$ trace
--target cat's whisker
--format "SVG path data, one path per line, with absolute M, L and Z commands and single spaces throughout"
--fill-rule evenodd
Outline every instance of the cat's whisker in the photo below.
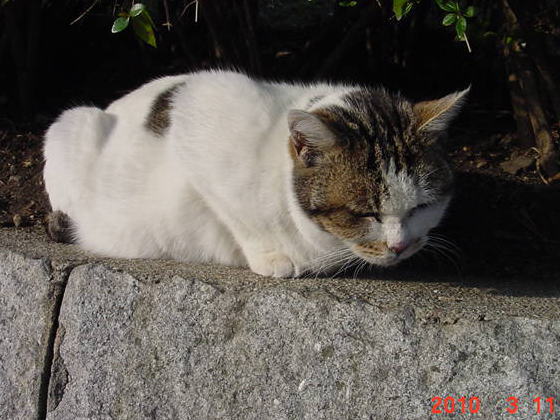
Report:
M 329 268 L 330 269 L 340 265 L 340 266 L 336 272 L 329 277 L 331 279 L 335 277 L 340 273 L 343 272 L 355 261 L 359 259 L 360 258 L 354 255 L 348 255 L 343 259 L 339 261 L 334 262 Z
M 459 274 L 461 273 L 461 269 L 458 263 L 459 258 L 457 254 L 444 245 L 440 243 L 436 242 L 428 242 L 426 245 L 426 250 L 432 250 L 436 254 L 442 256 L 446 260 L 451 263 Z
M 462 259 L 462 255 L 460 251 L 460 250 L 452 248 L 447 244 L 442 242 L 433 241 L 432 244 L 431 242 L 432 247 L 436 248 L 447 255 L 454 258 L 454 260 L 460 261 Z
M 336 272 L 331 276 L 333 278 L 337 276 L 338 276 L 339 273 L 343 273 L 347 266 L 351 264 L 354 259 L 354 258 L 349 256 L 348 258 L 347 256 L 343 264 L 342 263 Z
M 426 245 L 419 253 L 421 252 L 429 254 L 429 256 L 434 258 L 438 263 L 441 261 L 439 252 L 438 252 L 430 246 L 428 245 Z
M 336 272 L 329 277 L 330 279 L 334 279 L 339 273 L 344 272 L 346 268 L 350 266 L 358 257 L 352 256 L 348 256 L 346 259 L 346 260 L 339 268 Z
M 339 248 L 341 249 L 336 249 L 332 251 L 325 254 L 322 254 L 314 258 L 307 261 L 307 265 L 314 265 L 329 261 L 334 258 L 341 255 L 346 253 L 346 250 L 343 248 Z
M 338 248 L 334 250 L 325 254 L 322 254 L 315 258 L 308 261 L 308 263 L 313 263 L 320 262 L 324 260 L 329 260 L 333 258 L 341 255 L 348 254 L 352 252 L 350 249 L 346 248 Z
M 306 272 L 310 273 L 315 272 L 315 280 L 321 274 L 327 272 L 334 267 L 344 263 L 349 259 L 353 258 L 354 256 L 353 252 L 347 248 L 339 248 L 310 260 L 308 261 L 307 266 Z
M 446 244 L 435 241 L 434 241 L 430 243 L 431 247 L 449 256 L 454 258 L 459 259 L 459 255 L 455 249 L 449 248 Z
M 358 265 L 354 271 L 353 275 L 353 279 L 356 280 L 359 274 L 363 268 L 369 266 L 370 264 L 365 260 L 361 260 L 360 264 Z
M 453 242 L 444 236 L 443 235 L 435 234 L 430 234 L 429 237 L 432 240 L 438 241 L 446 244 L 451 247 L 455 249 L 460 250 L 460 248 Z
M 437 248 L 431 244 L 429 244 L 423 249 L 427 252 L 432 256 L 440 263 L 445 264 L 445 261 L 449 262 L 450 257 L 444 254 Z
M 354 270 L 352 278 L 354 279 L 352 280 L 356 280 L 357 278 L 358 273 L 360 269 L 360 268 L 366 263 L 362 260 L 356 267 Z
M 461 249 L 454 243 L 442 235 L 433 233 L 428 236 L 429 240 L 429 242 L 436 243 L 446 247 L 446 248 L 454 253 L 458 257 L 462 257 L 463 253 Z
M 437 239 L 442 241 L 454 247 L 458 248 L 458 247 L 455 243 L 450 240 L 445 236 L 441 234 L 435 233 L 431 233 L 427 236 L 431 239 Z
M 420 178 L 423 181 L 427 180 L 429 177 L 431 175 L 439 171 L 440 171 L 441 168 L 436 168 L 431 171 L 427 173 L 421 175 Z
M 346 248 L 341 252 L 335 253 L 336 258 L 332 258 L 323 263 L 319 269 L 317 273 L 328 273 L 332 269 L 338 267 L 337 271 L 328 278 L 333 278 L 341 272 L 342 272 L 356 260 L 359 259 L 350 249 Z
M 431 246 L 438 249 L 447 254 L 454 257 L 455 259 L 460 260 L 461 256 L 459 252 L 451 248 L 450 248 L 446 245 L 441 243 L 433 242 Z

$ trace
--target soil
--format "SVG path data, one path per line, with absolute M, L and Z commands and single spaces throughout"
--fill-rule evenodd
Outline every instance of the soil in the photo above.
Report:
M 50 209 L 47 196 L 44 189 L 42 174 L 43 165 L 42 146 L 43 129 L 34 127 L 29 129 L 8 128 L 0 129 L 0 226 L 28 226 L 41 223 L 44 217 Z
M 560 271 L 560 187 L 544 185 L 535 168 L 536 151 L 518 146 L 510 131 L 493 132 L 486 130 L 472 131 L 473 123 L 465 117 L 450 137 L 449 153 L 457 171 L 456 194 L 446 218 L 436 232 L 455 244 L 454 249 L 440 252 L 436 255 L 429 252 L 419 253 L 404 264 L 409 269 L 443 272 L 458 276 L 471 274 L 504 278 L 527 276 L 537 282 L 558 279 Z M 48 124 L 29 127 L 0 127 L 0 225 L 6 227 L 22 227 L 42 224 L 49 210 L 49 206 L 42 179 L 42 136 Z M 558 138 L 558 128 L 553 134 Z

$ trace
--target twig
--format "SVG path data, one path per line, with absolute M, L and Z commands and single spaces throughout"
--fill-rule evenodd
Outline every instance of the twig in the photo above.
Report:
M 560 173 L 560 166 L 557 161 L 559 154 L 556 148 L 547 119 L 542 100 L 539 93 L 539 88 L 536 76 L 534 73 L 530 59 L 519 44 L 515 43 L 513 48 L 515 59 L 519 61 L 520 70 L 519 74 L 527 104 L 527 112 L 533 131 L 536 144 L 539 151 L 539 158 L 537 161 L 537 168 L 543 171 L 543 177 L 549 182 L 553 178 Z M 509 31 L 513 33 L 522 33 L 522 29 L 519 23 L 517 16 L 510 5 L 509 0 L 501 0 L 503 13 L 506 19 L 506 25 Z
M 531 150 L 535 151 L 537 154 L 537 159 L 535 160 L 536 164 L 536 171 L 539 176 L 543 182 L 544 184 L 548 185 L 550 184 L 547 178 L 543 175 L 542 170 L 540 166 L 539 161 L 541 154 L 540 150 L 535 147 L 531 147 Z
M 94 0 L 94 1 L 86 10 L 70 23 L 71 26 L 80 20 L 93 9 L 93 7 L 100 1 L 98 0 Z
M 193 0 L 185 6 L 179 17 L 181 19 L 186 12 L 188 8 L 194 4 L 195 6 L 195 23 L 199 22 L 198 21 L 198 0 Z
M 536 164 L 537 173 L 545 185 L 550 185 L 550 182 L 548 178 L 544 176 L 542 167 L 538 160 L 537 159 Z
M 472 53 L 471 45 L 470 44 L 467 36 L 465 33 L 464 38 L 465 38 L 464 40 L 468 49 L 469 53 Z
M 166 25 L 169 32 L 171 29 L 172 23 L 171 25 L 170 19 L 168 5 L 167 0 L 163 0 L 164 9 L 166 18 L 166 23 L 163 24 L 165 27 Z

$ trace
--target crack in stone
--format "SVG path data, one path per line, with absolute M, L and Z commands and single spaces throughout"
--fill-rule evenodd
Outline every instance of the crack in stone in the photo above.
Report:
M 63 397 L 68 381 L 68 372 L 64 360 L 60 354 L 60 346 L 64 340 L 65 332 L 64 324 L 60 323 L 56 336 L 54 347 L 54 359 L 52 364 L 51 375 L 48 389 L 47 408 L 47 412 L 53 412 L 58 406 Z
M 64 333 L 64 328 L 62 331 L 62 337 L 57 340 L 59 328 L 59 317 L 65 291 L 70 274 L 74 268 L 80 264 L 73 265 L 69 264 L 62 267 L 55 267 L 50 260 L 52 295 L 55 300 L 51 320 L 49 333 L 41 377 L 41 382 L 39 392 L 37 414 L 38 419 L 46 419 L 47 412 L 51 411 L 48 407 L 50 403 L 49 396 L 53 365 L 55 362 L 55 346 L 57 351 L 57 355 Z M 60 402 L 63 392 L 62 393 L 56 405 Z

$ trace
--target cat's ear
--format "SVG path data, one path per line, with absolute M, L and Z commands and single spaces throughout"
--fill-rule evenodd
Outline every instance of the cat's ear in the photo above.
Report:
M 450 94 L 442 98 L 435 100 L 419 102 L 413 106 L 413 110 L 418 122 L 417 131 L 443 131 L 447 129 L 451 121 L 459 112 L 465 102 L 467 95 L 470 90 L 470 85 L 467 89 Z
M 311 166 L 314 162 L 315 158 L 323 151 L 327 150 L 335 145 L 336 141 L 335 135 L 331 131 L 320 118 L 313 114 L 302 110 L 290 110 L 288 114 L 288 123 L 291 136 L 290 137 L 294 150 L 298 158 L 307 166 Z

